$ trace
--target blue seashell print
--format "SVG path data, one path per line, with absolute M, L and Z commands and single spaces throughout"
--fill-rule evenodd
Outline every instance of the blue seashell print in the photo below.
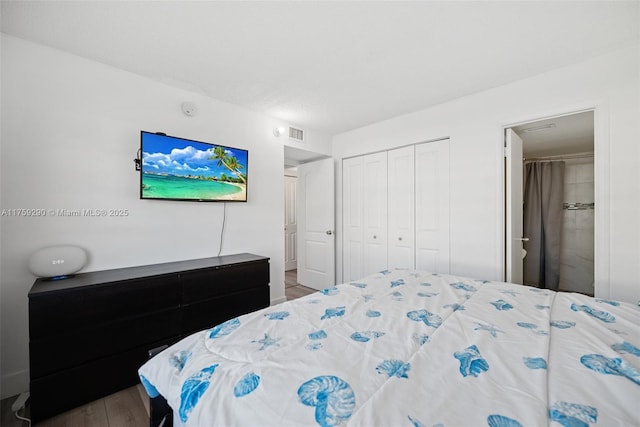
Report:
M 493 337 L 497 337 L 497 333 L 499 332 L 503 333 L 505 332 L 498 329 L 493 325 L 492 324 L 488 324 L 476 323 L 478 326 L 473 330 L 483 330 L 489 332 Z
M 178 411 L 179 418 L 182 422 L 186 422 L 191 412 L 197 404 L 200 399 L 209 386 L 211 377 L 219 364 L 214 364 L 191 376 L 183 383 L 180 394 L 180 403 Z
M 550 309 L 550 306 L 548 305 L 536 304 L 535 307 L 536 308 L 540 310 L 546 309 Z
M 426 425 L 409 415 L 408 418 L 408 419 L 413 425 L 413 427 L 426 427 Z
M 410 363 L 406 363 L 399 360 L 392 360 L 386 360 L 381 363 L 376 367 L 376 371 L 380 374 L 386 374 L 389 378 L 393 377 L 404 378 L 408 378 L 408 373 L 410 369 Z
M 618 335 L 627 335 L 629 334 L 625 331 L 620 330 L 613 328 L 607 328 L 611 331 Z
M 382 316 L 380 315 L 382 314 L 378 311 L 374 310 L 369 310 L 366 312 L 366 316 L 373 318 Z
M 318 340 L 327 338 L 327 335 L 325 331 L 323 330 L 317 330 L 319 331 L 312 332 L 308 334 L 309 339 L 314 340 Z
M 490 303 L 495 306 L 497 310 L 502 311 L 510 310 L 514 308 L 512 305 L 505 301 L 501 299 L 500 299 Z
M 405 284 L 405 283 L 404 279 L 400 279 L 396 281 L 391 281 L 390 285 L 392 288 L 395 287 L 400 286 Z
M 329 319 L 330 318 L 344 316 L 346 307 L 345 306 L 341 306 L 339 307 L 329 308 L 325 309 L 325 313 L 321 318 L 321 320 Z
M 449 285 L 455 289 L 462 290 L 469 292 L 473 292 L 477 291 L 477 288 L 469 284 L 468 284 L 461 282 L 454 282 L 456 283 L 452 283 Z
M 439 295 L 439 293 L 431 292 L 418 292 L 417 295 L 421 297 L 430 297 L 428 298 Z
M 490 415 L 487 419 L 488 427 L 523 427 L 521 423 L 511 418 L 501 415 L 493 414 L 495 415 Z
M 465 310 L 465 308 L 464 306 L 457 303 L 452 303 L 454 304 L 448 304 L 443 306 L 443 308 L 447 308 L 451 307 L 454 312 L 457 311 Z
M 259 386 L 261 377 L 252 372 L 245 375 L 234 387 L 234 394 L 237 398 L 245 396 L 252 392 Z
M 375 299 L 374 295 L 368 294 L 364 295 L 363 294 L 363 298 L 365 303 L 370 301 L 374 299 Z
M 592 370 L 603 374 L 614 375 L 625 377 L 637 384 L 640 385 L 640 372 L 638 371 L 631 365 L 625 361 L 619 358 L 608 358 L 602 355 L 596 354 L 587 354 L 580 357 L 580 362 L 585 366 Z
M 267 313 L 263 315 L 268 318 L 270 320 L 282 320 L 290 315 L 290 313 L 286 311 L 280 311 L 278 312 Z
M 318 349 L 322 348 L 322 344 L 323 343 L 315 341 L 317 342 L 312 342 L 307 344 L 305 347 L 308 350 L 313 351 L 320 350 Z
M 392 298 L 393 299 L 397 301 L 401 301 L 403 298 L 403 294 L 401 292 L 397 291 L 396 291 L 391 294 Z
M 442 319 L 439 315 L 432 313 L 425 309 L 413 311 L 407 313 L 408 318 L 414 321 L 423 322 L 428 326 L 432 327 L 437 328 L 442 324 Z
M 156 388 L 151 384 L 145 376 L 141 375 L 139 375 L 139 376 L 141 383 L 145 389 L 150 398 L 154 398 L 160 395 L 160 394 Z
M 433 285 L 432 284 L 427 282 L 422 282 L 418 284 L 421 286 L 429 287 Z
M 551 321 L 550 324 L 553 328 L 554 327 L 561 329 L 567 329 L 575 326 L 576 324 L 575 322 L 558 320 L 559 321 Z
M 579 306 L 573 303 L 572 303 L 570 309 L 576 312 L 582 311 L 606 323 L 615 323 L 615 316 L 605 311 L 595 309 L 587 305 L 583 305 Z
M 535 324 L 524 322 L 517 322 L 516 324 L 521 327 L 527 329 L 536 329 L 539 327 Z
M 624 341 L 624 342 L 616 344 L 611 345 L 611 348 L 615 351 L 620 354 L 624 354 L 626 353 L 634 355 L 640 357 L 640 349 L 637 347 L 628 342 Z
M 476 345 L 472 345 L 463 350 L 454 353 L 454 357 L 460 361 L 460 366 L 459 370 L 463 377 L 467 377 L 469 375 L 476 377 L 483 372 L 488 371 L 489 367 L 488 363 L 481 355 L 477 346 Z
M 547 369 L 547 364 L 545 359 L 537 357 L 538 358 L 524 357 L 523 358 L 524 364 L 530 369 Z
M 507 294 L 512 296 L 515 297 L 518 295 L 519 295 L 519 293 L 513 290 L 501 290 L 500 292 L 504 294 Z
M 183 350 L 175 353 L 170 356 L 169 361 L 170 366 L 175 367 L 178 371 L 182 371 L 187 361 L 188 361 L 192 354 L 190 351 Z
M 596 299 L 597 302 L 608 304 L 612 306 L 616 306 L 616 307 L 620 305 L 620 303 L 616 301 L 600 299 Z
M 320 302 L 320 300 L 318 299 L 311 299 L 306 302 L 309 304 L 319 304 Z
M 339 293 L 339 291 L 337 287 L 330 287 L 332 288 L 327 288 L 320 291 L 322 294 L 329 296 L 335 295 Z
M 549 410 L 549 419 L 552 421 L 556 421 L 564 427 L 588 427 L 590 423 L 597 423 L 597 409 L 590 406 L 559 401 L 553 404 Z
M 387 270 L 384 270 L 380 272 L 381 274 L 386 275 L 391 274 L 391 271 Z
M 250 342 L 254 343 L 258 343 L 261 344 L 261 349 L 260 347 L 259 351 L 262 351 L 271 346 L 275 346 L 279 347 L 278 340 L 279 342 L 280 338 L 273 338 L 269 336 L 269 335 L 265 333 L 263 338 L 259 340 L 254 340 Z
M 210 329 L 208 337 L 212 339 L 219 338 L 228 335 L 235 330 L 240 326 L 240 321 L 237 317 L 229 320 Z
M 355 394 L 349 384 L 340 378 L 335 376 L 318 376 L 307 381 L 301 385 L 297 391 L 300 402 L 305 405 L 315 407 L 315 421 L 322 427 L 336 426 L 348 420 L 351 416 L 356 404 L 356 399 Z
M 373 339 L 381 337 L 385 335 L 385 333 L 376 331 L 366 331 L 362 332 L 355 332 L 351 335 L 351 339 L 355 341 L 362 342 L 367 342 Z
M 412 337 L 415 343 L 416 342 L 420 347 L 429 341 L 429 336 L 425 334 L 422 334 L 414 333 Z
M 354 282 L 353 282 L 349 284 L 355 287 L 360 288 L 362 289 L 367 287 L 368 285 L 364 283 Z

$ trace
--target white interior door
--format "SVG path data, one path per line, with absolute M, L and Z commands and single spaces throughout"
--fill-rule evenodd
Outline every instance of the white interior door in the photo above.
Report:
M 440 273 L 450 273 L 450 231 L 449 150 L 449 139 L 415 145 L 416 222 L 416 269 Z
M 415 210 L 414 145 L 388 151 L 388 256 L 388 268 L 415 268 L 415 225 L 414 220 Z
M 335 235 L 334 202 L 334 168 L 333 159 L 329 158 L 298 166 L 297 201 L 298 225 L 298 283 L 319 290 L 335 285 Z
M 523 246 L 522 242 L 523 236 L 523 140 L 511 129 L 506 129 L 505 138 L 505 178 L 506 184 L 505 188 L 506 206 L 506 251 L 506 281 L 519 284 L 523 284 Z
M 297 236 L 296 193 L 297 177 L 285 176 L 285 222 L 284 226 L 285 234 L 285 271 L 292 270 L 297 268 Z

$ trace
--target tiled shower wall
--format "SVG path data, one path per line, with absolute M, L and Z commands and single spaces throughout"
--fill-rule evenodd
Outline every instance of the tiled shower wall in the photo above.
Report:
M 559 289 L 577 292 L 593 295 L 594 269 L 594 165 L 593 158 L 565 160 L 564 193 L 563 226 L 561 245 L 561 264 Z

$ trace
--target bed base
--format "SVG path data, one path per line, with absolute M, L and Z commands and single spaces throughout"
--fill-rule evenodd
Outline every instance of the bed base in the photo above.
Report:
M 158 396 L 154 398 L 150 398 L 150 427 L 173 427 L 173 412 L 171 408 L 168 404 L 166 400 L 162 395 L 158 395 Z

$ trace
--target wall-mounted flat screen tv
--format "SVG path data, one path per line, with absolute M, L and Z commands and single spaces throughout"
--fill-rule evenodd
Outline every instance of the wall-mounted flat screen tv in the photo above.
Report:
M 141 131 L 141 152 L 140 199 L 149 199 L 193 201 L 247 202 L 247 194 L 248 150 L 241 149 L 170 136 L 164 134 Z

